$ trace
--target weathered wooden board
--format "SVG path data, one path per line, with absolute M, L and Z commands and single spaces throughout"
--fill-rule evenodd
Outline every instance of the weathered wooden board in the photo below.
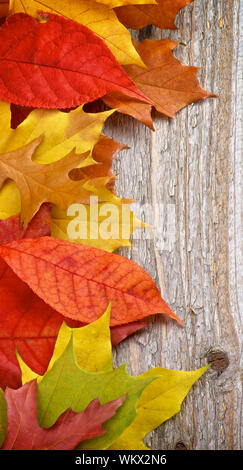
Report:
M 143 210 L 146 220 L 156 227 L 149 240 L 144 231 L 142 240 L 133 240 L 133 249 L 123 249 L 121 253 L 134 260 L 147 270 L 161 290 L 163 296 L 185 324 L 184 330 L 172 322 L 165 322 L 158 318 L 149 329 L 130 338 L 117 348 L 116 359 L 117 364 L 129 362 L 131 374 L 138 374 L 154 366 L 185 370 L 197 368 L 208 363 L 210 350 L 218 350 L 228 355 L 229 365 L 221 372 L 212 368 L 194 387 L 184 402 L 180 413 L 152 433 L 147 440 L 152 449 L 173 449 L 185 446 L 189 449 L 242 449 L 242 358 L 243 256 L 242 142 L 243 2 L 236 0 L 196 0 L 194 4 L 182 11 L 177 19 L 178 31 L 160 31 L 150 27 L 139 33 L 139 38 L 149 37 L 156 39 L 167 37 L 185 44 L 177 47 L 176 56 L 185 63 L 201 67 L 199 75 L 201 85 L 217 94 L 218 98 L 192 105 L 180 112 L 174 121 L 155 115 L 155 133 L 127 117 L 116 115 L 106 128 L 106 133 L 131 147 L 129 151 L 123 151 L 115 161 L 115 171 L 118 176 L 117 188 L 119 196 L 134 197 L 141 205 L 148 204 Z M 215 362 L 215 367 L 226 366 L 228 360 Z M 173 223 L 176 230 L 174 240 L 172 235 Z M 172 234 L 168 246 L 168 233 Z

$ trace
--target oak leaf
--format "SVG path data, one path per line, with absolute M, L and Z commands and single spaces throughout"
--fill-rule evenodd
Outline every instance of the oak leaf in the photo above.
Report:
M 180 10 L 186 6 L 191 4 L 194 0 L 157 0 L 157 5 L 138 5 L 126 6 L 120 7 L 115 10 L 117 15 L 119 19 L 126 27 L 134 29 L 139 29 L 151 24 L 160 28 L 165 29 L 176 29 L 174 22 L 176 16 Z
M 172 52 L 179 43 L 165 39 L 160 40 L 145 40 L 139 43 L 134 41 L 135 46 L 147 67 L 148 71 L 134 65 L 130 65 L 125 67 L 128 74 L 134 81 L 139 88 L 150 98 L 157 111 L 169 117 L 174 117 L 177 112 L 190 103 L 210 97 L 214 97 L 215 95 L 201 88 L 197 79 L 198 69 L 197 67 L 183 65 L 180 61 L 173 56 Z M 147 116 L 144 117 L 141 111 L 141 106 L 145 107 L 150 113 L 150 106 L 127 97 L 124 100 L 122 94 L 118 92 L 112 92 L 102 99 L 108 106 L 116 108 L 120 112 L 131 115 L 150 127 L 152 126 Z
M 105 310 L 109 301 L 113 299 L 111 319 L 111 326 L 137 321 L 156 313 L 163 313 L 176 320 L 182 325 L 182 323 L 162 298 L 158 289 L 148 274 L 137 264 L 121 256 L 88 246 L 73 243 L 49 237 L 43 237 L 36 239 L 28 239 L 18 240 L 1 247 L 0 252 L 1 257 L 13 270 L 21 280 L 28 284 L 31 289 L 50 306 L 66 317 L 86 323 L 90 323 L 100 317 Z
M 8 20 L 0 29 L 0 98 L 6 101 L 20 105 L 41 108 L 58 109 L 75 107 L 83 103 L 92 101 L 114 90 L 120 90 L 126 95 L 132 96 L 145 102 L 151 102 L 137 88 L 121 67 L 105 43 L 90 30 L 76 22 L 54 14 L 44 13 L 45 22 L 38 23 L 36 19 L 21 13 L 10 16 Z
M 75 149 L 76 154 L 80 155 L 80 160 L 79 167 L 83 167 L 91 165 L 95 163 L 91 155 L 93 149 L 100 137 L 100 133 L 105 121 L 113 112 L 93 113 L 84 113 L 82 106 L 68 113 L 55 110 L 33 110 L 27 117 L 16 129 L 11 129 L 11 116 L 10 105 L 4 102 L 0 102 L 0 154 L 12 152 L 21 148 L 40 136 L 43 136 L 40 144 L 33 155 L 33 162 L 41 164 L 50 164 L 61 159 Z M 0 218 L 8 218 L 13 215 L 18 214 L 21 210 L 21 202 L 19 190 L 15 182 L 8 180 L 0 191 Z M 85 154 L 89 151 L 89 156 L 85 159 L 81 154 Z
M 83 202 L 88 204 L 91 193 L 85 186 L 89 183 L 86 179 L 79 181 L 74 181 L 69 178 L 68 174 L 70 170 L 77 166 L 80 161 L 80 156 L 74 153 L 68 155 L 64 158 L 54 163 L 43 165 L 39 165 L 32 161 L 32 157 L 35 151 L 41 143 L 41 138 L 37 138 L 32 142 L 21 148 L 12 152 L 0 156 L 0 167 L 1 171 L 0 184 L 0 190 L 7 179 L 13 180 L 17 185 L 20 192 L 21 202 L 21 219 L 26 227 L 43 203 L 50 202 L 58 206 L 63 210 L 68 208 L 74 202 Z M 95 186 L 99 185 L 103 186 L 103 178 L 98 178 L 93 180 L 92 184 Z
M 125 26 L 120 23 L 113 9 L 108 9 L 105 5 L 89 0 L 46 0 L 45 5 L 37 0 L 10 0 L 10 11 L 12 14 L 17 13 L 26 13 L 32 16 L 36 16 L 38 10 L 45 8 L 45 11 L 55 13 L 65 17 L 76 21 L 92 30 L 98 37 L 104 41 L 121 65 L 133 63 L 144 67 L 144 65 L 132 43 L 131 35 Z
M 101 406 L 98 400 L 93 400 L 83 412 L 75 413 L 69 408 L 59 417 L 54 425 L 48 429 L 41 428 L 37 420 L 37 385 L 35 380 L 26 384 L 18 390 L 7 389 L 5 392 L 5 397 L 7 405 L 7 416 L 8 422 L 6 436 L 2 446 L 0 450 L 73 450 L 81 441 L 104 434 L 104 430 L 101 425 L 113 416 L 118 408 L 122 405 L 124 398 L 119 399 Z

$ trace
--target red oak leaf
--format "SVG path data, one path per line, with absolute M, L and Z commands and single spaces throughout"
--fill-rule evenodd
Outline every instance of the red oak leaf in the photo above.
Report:
M 121 406 L 124 401 L 124 397 L 113 401 L 103 405 L 100 404 L 98 399 L 92 401 L 84 412 L 76 413 L 69 409 L 62 414 L 51 428 L 44 429 L 39 426 L 37 418 L 37 386 L 36 381 L 30 381 L 18 390 L 7 389 L 5 392 L 5 397 L 7 404 L 7 410 L 8 424 L 6 437 L 1 450 L 69 450 L 73 449 L 82 441 L 88 439 L 104 434 L 104 430 L 101 425 L 114 415 L 117 409 Z
M 107 307 L 108 302 L 113 299 L 111 315 L 111 326 L 137 321 L 154 313 L 163 313 L 178 321 L 182 326 L 181 322 L 162 298 L 155 284 L 148 274 L 138 265 L 122 256 L 85 245 L 80 245 L 50 237 L 42 237 L 37 239 L 25 239 L 16 241 L 1 247 L 0 254 L 21 280 L 27 283 L 34 292 L 48 304 L 64 316 L 86 323 L 94 321 L 101 316 Z
M 38 23 L 36 19 L 21 13 L 11 16 L 0 30 L 0 99 L 19 105 L 40 108 L 69 108 L 77 106 L 83 103 L 92 101 L 114 90 L 119 90 L 127 95 L 149 103 L 151 102 L 139 91 L 102 40 L 86 27 L 76 22 L 54 14 L 43 14 L 46 21 Z

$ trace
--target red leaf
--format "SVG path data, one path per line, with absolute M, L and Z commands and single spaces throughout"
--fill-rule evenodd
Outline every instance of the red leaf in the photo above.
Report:
M 51 210 L 49 204 L 43 204 L 37 213 L 26 228 L 23 227 L 20 221 L 20 215 L 13 216 L 4 220 L 0 220 L 0 245 L 3 245 L 9 243 L 14 240 L 22 238 L 36 238 L 48 235 L 50 235 L 51 217 Z
M 140 320 L 140 321 L 130 323 L 122 325 L 115 326 L 111 328 L 111 341 L 113 346 L 117 346 L 121 341 L 134 333 L 149 326 L 149 323 L 145 321 Z
M 133 322 L 156 313 L 164 313 L 182 323 L 161 297 L 158 289 L 148 274 L 135 263 L 121 256 L 85 245 L 80 245 L 50 237 L 43 237 L 38 239 L 17 240 L 0 248 L 1 256 L 21 279 L 29 285 L 34 292 L 52 307 L 65 316 L 86 323 L 90 323 L 100 317 L 107 307 L 108 301 L 113 300 L 111 315 L 111 326 Z
M 0 30 L 0 99 L 24 106 L 46 108 L 69 108 L 77 106 L 83 103 L 92 101 L 104 95 L 113 90 L 119 90 L 128 95 L 149 103 L 151 102 L 137 88 L 119 64 L 103 41 L 85 26 L 60 16 L 45 13 L 46 23 L 39 23 L 33 18 L 25 14 L 20 13 L 10 17 Z
M 47 368 L 52 355 L 59 329 L 64 319 L 42 300 L 23 282 L 14 273 L 2 259 L 0 262 L 0 302 L 1 306 L 0 315 L 0 385 L 3 389 L 7 386 L 14 388 L 18 388 L 21 384 L 21 375 L 19 365 L 16 356 L 16 348 L 23 359 L 28 365 L 32 369 L 39 374 L 44 374 Z
M 0 258 L 0 375 L 0 387 L 4 389 L 8 386 L 14 389 L 21 386 L 21 373 L 16 354 L 16 348 L 28 366 L 38 374 L 44 374 L 49 364 L 61 324 L 64 320 L 72 327 L 82 327 L 86 324 L 68 319 L 60 315 L 35 294 L 26 283 L 20 280 L 4 261 Z M 16 216 L 0 221 L 0 244 L 2 245 L 22 237 L 38 237 L 49 234 L 49 228 L 50 210 L 48 204 L 44 204 L 25 230 L 20 226 L 20 217 Z M 128 325 L 111 327 L 111 337 L 113 345 L 117 344 L 134 331 L 133 324 Z
M 63 413 L 52 427 L 48 429 L 44 429 L 39 426 L 37 419 L 37 385 L 35 380 L 26 384 L 18 390 L 7 389 L 5 393 L 5 398 L 7 402 L 7 406 L 8 424 L 6 437 L 1 450 L 69 450 L 73 449 L 82 441 L 88 439 L 104 434 L 103 423 L 114 415 L 117 409 L 121 406 L 124 401 L 124 397 L 108 403 L 104 405 L 100 405 L 99 400 L 93 400 L 86 409 L 86 410 L 80 413 L 76 413 L 69 409 Z

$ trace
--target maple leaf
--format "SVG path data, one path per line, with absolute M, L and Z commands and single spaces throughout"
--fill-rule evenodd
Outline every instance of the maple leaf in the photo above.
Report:
M 207 370 L 208 366 L 192 371 L 179 371 L 166 369 L 158 367 L 152 369 L 137 377 L 137 379 L 146 378 L 154 379 L 144 389 L 139 397 L 136 409 L 137 414 L 133 421 L 124 431 L 117 440 L 113 439 L 113 443 L 108 449 L 148 449 L 143 445 L 143 440 L 146 434 L 160 425 L 179 411 L 182 402 L 192 386 Z M 82 369 L 90 372 L 107 373 L 112 372 L 112 351 L 110 342 L 109 319 L 109 308 L 106 313 L 98 320 L 82 329 L 70 329 L 66 325 L 62 325 L 59 334 L 54 353 L 50 366 L 54 377 L 57 377 L 62 366 L 67 367 L 63 360 L 63 356 L 66 356 L 68 363 L 67 353 L 72 342 L 75 357 L 78 364 Z M 104 436 L 85 441 L 79 445 L 79 449 L 106 449 L 109 441 L 109 434 Z M 31 380 L 35 377 L 29 369 L 21 361 L 21 367 L 23 374 L 23 381 Z M 119 418 L 119 411 L 117 415 L 113 420 L 114 428 L 118 433 L 122 429 L 114 425 L 120 426 L 116 422 Z M 55 364 L 59 364 L 59 367 L 54 371 Z M 55 387 L 55 380 L 52 380 L 52 387 Z M 43 379 L 39 376 L 40 386 Z M 51 388 L 48 392 L 51 398 Z M 50 382 L 50 375 L 47 381 Z M 52 405 L 54 413 L 54 404 Z
M 98 397 L 99 401 L 103 405 L 111 401 L 116 400 L 126 395 L 126 399 L 114 417 L 104 424 L 104 428 L 106 432 L 104 436 L 100 436 L 100 442 L 103 448 L 109 447 L 114 441 L 132 422 L 136 415 L 136 406 L 139 398 L 142 392 L 145 388 L 154 378 L 141 379 L 132 377 L 127 373 L 125 365 L 117 368 L 99 372 L 88 372 L 83 369 L 77 364 L 73 346 L 73 341 L 72 336 L 62 355 L 55 362 L 50 370 L 48 370 L 38 383 L 38 420 L 41 427 L 46 428 L 50 428 L 67 408 L 71 408 L 74 412 L 78 413 L 86 409 L 88 405 L 93 399 Z
M 156 367 L 138 377 L 156 377 L 156 380 L 146 387 L 139 400 L 137 407 L 137 416 L 133 422 L 109 449 L 130 450 L 142 450 L 149 449 L 144 445 L 143 440 L 147 434 L 155 429 L 180 411 L 181 405 L 184 399 L 193 385 L 207 370 L 209 366 L 206 366 L 193 371 L 182 371 L 172 370 Z
M 3 444 L 1 450 L 70 450 L 75 448 L 77 444 L 83 440 L 104 434 L 104 430 L 101 425 L 113 416 L 118 408 L 123 404 L 124 397 L 101 406 L 98 400 L 93 400 L 83 412 L 79 413 L 74 413 L 71 409 L 67 409 L 50 429 L 42 429 L 39 425 L 37 419 L 37 385 L 35 380 L 26 384 L 18 390 L 7 389 L 5 392 L 5 397 L 7 404 L 7 414 L 8 422 L 6 436 Z
M 36 19 L 21 13 L 9 17 L 8 21 L 0 28 L 0 98 L 6 101 L 24 106 L 53 109 L 58 108 L 71 108 L 96 99 L 113 90 L 119 90 L 127 95 L 132 96 L 145 102 L 151 102 L 137 88 L 121 67 L 105 43 L 86 27 L 75 22 L 57 15 L 45 13 L 45 23 L 38 23 Z
M 42 140 L 35 152 L 33 156 L 33 162 L 41 164 L 47 164 L 52 163 L 61 159 L 75 149 L 76 154 L 80 154 L 80 160 L 79 167 L 84 167 L 95 163 L 91 155 L 91 151 L 98 141 L 100 137 L 100 133 L 105 121 L 113 112 L 93 113 L 84 113 L 82 106 L 68 113 L 54 110 L 34 110 L 28 116 L 16 129 L 11 129 L 11 116 L 10 105 L 4 102 L 0 102 L 0 153 L 7 153 L 15 151 L 28 144 L 38 137 L 43 136 Z M 21 208 L 21 201 L 19 191 L 17 185 L 12 181 L 7 181 L 4 186 L 0 191 L 0 218 L 7 218 L 20 212 Z M 89 151 L 89 155 L 85 160 L 81 154 L 85 154 Z
M 134 41 L 135 46 L 148 68 L 148 71 L 133 65 L 124 67 L 128 74 L 142 91 L 150 98 L 157 111 L 169 117 L 174 117 L 177 112 L 187 105 L 193 102 L 210 97 L 215 97 L 215 95 L 201 88 L 197 78 L 198 68 L 191 66 L 185 66 L 173 56 L 172 52 L 179 43 L 165 39 L 160 40 L 145 40 L 140 43 Z M 123 99 L 123 95 L 118 92 L 112 92 L 102 99 L 108 106 L 116 108 L 123 113 L 131 115 L 145 124 L 151 127 L 149 119 L 141 113 L 141 105 L 150 113 L 150 106 L 132 99 L 128 98 Z
M 155 313 L 163 313 L 176 320 L 182 325 L 182 323 L 162 298 L 155 284 L 147 273 L 135 263 L 121 256 L 85 245 L 76 244 L 50 237 L 42 237 L 37 239 L 28 239 L 18 240 L 1 247 L 0 254 L 4 260 L 13 270 L 22 281 L 26 282 L 35 293 L 53 308 L 66 317 L 86 323 L 90 323 L 100 317 L 110 300 L 113 298 L 111 322 L 112 326 L 136 321 Z
M 180 10 L 186 6 L 191 4 L 194 0 L 157 0 L 157 5 L 140 5 L 128 6 L 120 7 L 115 10 L 117 15 L 119 19 L 126 27 L 134 29 L 139 29 L 151 24 L 160 28 L 165 29 L 176 29 L 174 22 L 176 16 Z
M 86 26 L 104 41 L 121 65 L 133 63 L 144 67 L 144 65 L 132 43 L 131 35 L 127 29 L 119 22 L 114 10 L 108 9 L 105 5 L 89 0 L 47 0 L 44 7 L 45 11 L 55 13 L 70 19 L 74 20 L 83 25 Z M 17 13 L 26 13 L 32 16 L 36 16 L 38 10 L 43 9 L 43 4 L 37 0 L 10 0 L 10 11 L 12 14 Z

